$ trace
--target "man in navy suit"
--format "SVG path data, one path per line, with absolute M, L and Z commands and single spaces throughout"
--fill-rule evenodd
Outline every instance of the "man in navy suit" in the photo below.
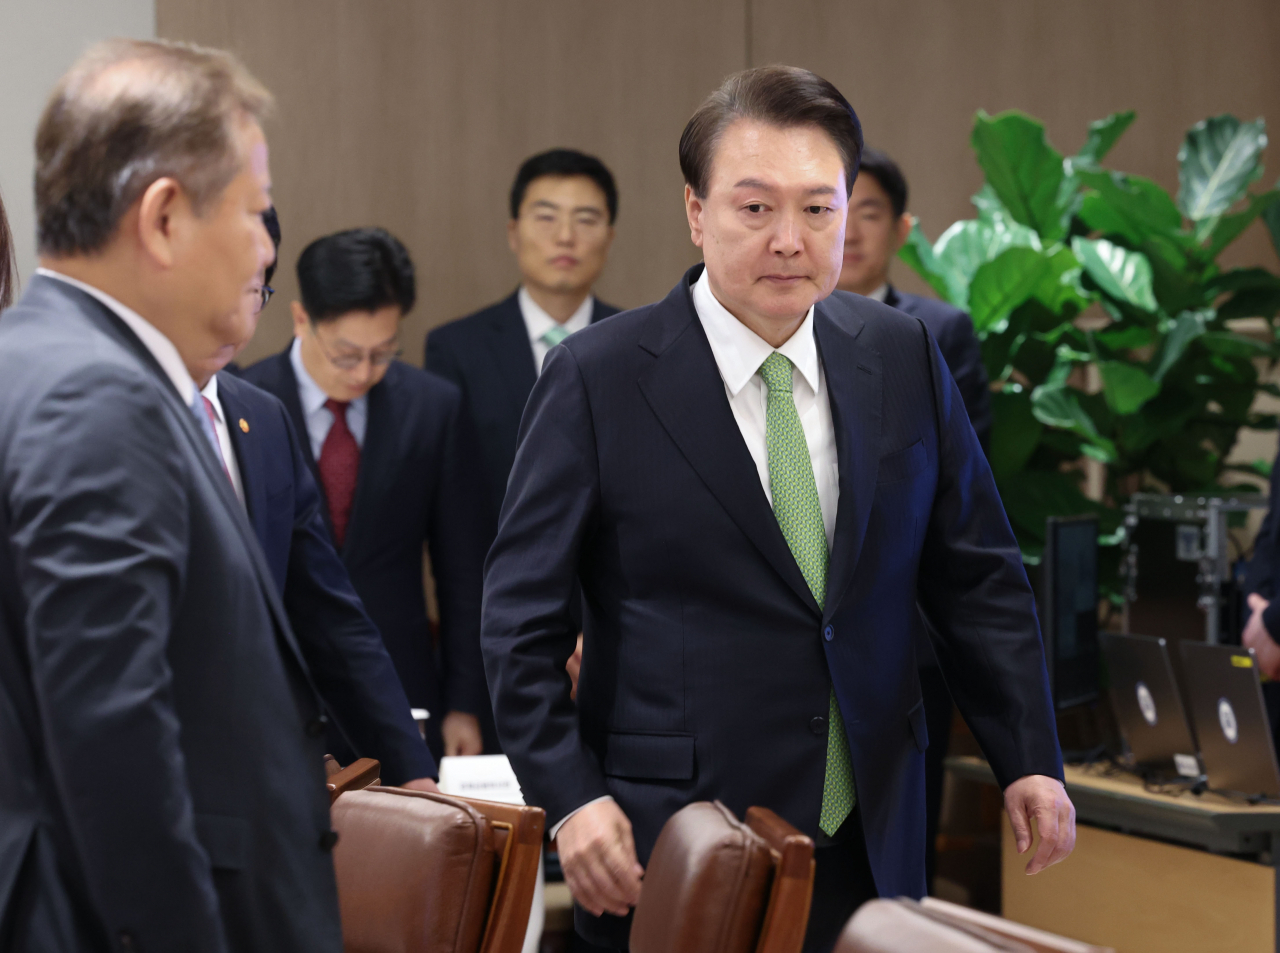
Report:
M 222 364 L 250 341 L 261 311 L 272 294 L 270 282 L 276 267 L 275 260 L 256 275 L 241 297 L 247 334 L 241 343 L 189 368 L 215 432 L 224 468 L 239 501 L 246 509 L 304 655 L 329 712 L 328 747 L 343 762 L 366 756 L 379 759 L 383 783 L 434 791 L 437 767 L 412 718 L 409 703 L 378 631 L 369 618 L 333 545 L 321 514 L 322 500 L 285 407 L 278 398 L 229 373 L 218 373 Z M 262 217 L 278 254 L 281 234 L 274 207 Z
M 243 290 L 273 252 L 259 216 L 270 204 L 268 154 L 260 123 L 271 97 L 230 55 L 174 44 L 117 39 L 89 50 L 54 90 L 37 131 L 35 190 L 41 267 L 18 304 L 0 319 L 0 873 L 0 949 L 29 951 L 341 951 L 342 945 L 322 761 L 322 703 L 255 536 L 227 480 L 189 368 L 244 337 Z
M 502 301 L 431 331 L 426 340 L 425 368 L 454 382 L 462 391 L 481 444 L 492 513 L 496 523 L 515 453 L 521 415 L 550 346 L 619 310 L 595 298 L 592 290 L 605 267 L 614 232 L 618 201 L 614 177 L 599 159 L 573 150 L 556 149 L 530 157 L 520 167 L 511 190 L 508 239 L 522 278 L 518 289 Z
M 942 666 L 1002 788 L 1020 852 L 1030 848 L 1032 817 L 1042 838 L 1030 874 L 1064 857 L 1074 844 L 1074 811 L 1066 794 L 1032 592 L 988 466 L 932 336 L 923 322 L 872 300 L 833 291 L 840 270 L 846 206 L 863 141 L 854 111 L 833 86 L 806 70 L 768 66 L 731 76 L 693 115 L 679 143 L 688 221 L 704 257 L 661 302 L 613 317 L 553 348 L 529 402 L 497 536 L 487 561 L 482 635 L 498 730 L 528 800 L 545 807 L 577 907 L 576 926 L 593 943 L 624 947 L 645 861 L 666 819 L 690 801 L 719 798 L 740 815 L 751 805 L 767 806 L 819 841 L 808 950 L 830 950 L 848 915 L 869 896 L 920 896 L 924 889 L 923 753 L 928 743 L 913 650 L 922 606 L 932 619 Z M 576 707 L 562 666 L 574 648 L 576 585 L 580 579 L 586 642 Z
M 899 291 L 890 282 L 890 264 L 909 235 L 914 219 L 907 211 L 908 185 L 898 165 L 886 153 L 867 147 L 863 152 L 858 176 L 849 200 L 842 269 L 837 288 L 872 298 L 920 319 L 932 334 L 959 389 L 966 410 L 984 452 L 988 448 L 991 424 L 990 394 L 980 346 L 969 315 L 944 302 Z M 917 656 L 930 742 L 926 757 L 926 883 L 933 889 L 938 824 L 954 706 L 929 638 L 922 629 L 917 640 Z
M 246 370 L 245 378 L 284 402 L 300 439 L 300 451 L 322 494 L 321 514 L 360 599 L 381 634 L 411 705 L 428 710 L 427 741 L 435 755 L 479 754 L 484 749 L 479 720 L 489 705 L 478 642 L 483 558 L 491 533 L 477 460 L 478 453 L 459 390 L 448 381 L 395 360 L 401 320 L 415 302 L 414 268 L 402 244 L 382 229 L 355 229 L 316 240 L 304 250 L 297 265 L 302 302 L 292 302 L 295 338 L 291 348 Z M 427 615 L 423 576 L 423 547 L 428 548 L 440 614 L 439 645 L 435 645 Z

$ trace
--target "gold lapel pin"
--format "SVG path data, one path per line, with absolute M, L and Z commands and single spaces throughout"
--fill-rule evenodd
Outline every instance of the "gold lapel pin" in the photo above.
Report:
M 248 423 L 244 418 L 240 418 L 238 422 L 240 428 L 242 432 L 247 433 L 250 431 L 250 427 Z

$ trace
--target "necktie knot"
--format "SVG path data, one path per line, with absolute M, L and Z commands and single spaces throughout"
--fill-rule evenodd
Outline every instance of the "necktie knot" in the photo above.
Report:
M 340 401 L 331 398 L 326 400 L 324 406 L 334 415 L 335 419 L 345 419 L 348 402 Z
M 792 363 L 785 355 L 775 351 L 761 365 L 759 373 L 771 394 L 782 393 L 791 394 L 793 387 Z
M 573 333 L 562 325 L 557 324 L 545 332 L 540 337 L 540 341 L 549 347 L 553 347 L 559 344 Z

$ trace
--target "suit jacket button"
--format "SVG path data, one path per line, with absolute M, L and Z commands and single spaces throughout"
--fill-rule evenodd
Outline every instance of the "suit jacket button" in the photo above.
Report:
M 820 716 L 816 716 L 809 721 L 809 730 L 816 736 L 824 736 L 827 732 L 827 718 Z
M 305 727 L 305 732 L 308 737 L 316 738 L 322 735 L 325 731 L 328 721 L 327 716 L 322 714 L 308 722 Z
M 319 846 L 322 851 L 327 852 L 331 851 L 339 840 L 339 833 L 335 830 L 329 830 L 320 835 L 319 842 Z
M 833 640 L 834 634 L 834 628 L 829 625 L 824 628 L 823 633 L 824 639 L 828 642 Z

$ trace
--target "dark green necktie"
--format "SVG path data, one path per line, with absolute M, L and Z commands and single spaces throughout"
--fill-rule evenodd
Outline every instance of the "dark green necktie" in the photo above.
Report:
M 792 362 L 780 353 L 774 352 L 761 365 L 759 372 L 768 389 L 766 439 L 773 510 L 790 550 L 819 606 L 824 606 L 828 559 L 826 533 L 806 438 L 794 403 Z M 834 835 L 854 808 L 855 794 L 848 744 L 842 717 L 833 689 L 829 701 L 828 745 L 823 797 L 819 826 L 828 836 Z

